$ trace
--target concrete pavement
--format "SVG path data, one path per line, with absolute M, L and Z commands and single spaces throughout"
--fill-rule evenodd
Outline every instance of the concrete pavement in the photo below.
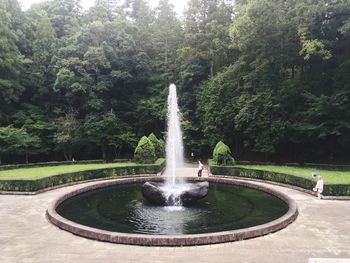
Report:
M 273 262 L 292 263 L 307 263 L 309 258 L 350 258 L 350 201 L 319 200 L 313 196 L 284 187 L 257 182 L 283 192 L 290 196 L 298 203 L 299 215 L 296 221 L 286 228 L 275 233 L 253 239 L 221 244 L 189 247 L 148 247 L 112 244 L 86 239 L 59 229 L 47 221 L 45 212 L 50 202 L 59 196 L 82 185 L 69 186 L 32 196 L 0 195 L 0 262 L 36 262 L 70 262 L 156 262 L 221 262 L 234 262 L 245 263 L 252 262 L 269 263 Z M 188 167 L 183 169 L 183 174 L 187 176 L 196 176 L 196 168 Z M 207 176 L 206 171 L 203 176 Z

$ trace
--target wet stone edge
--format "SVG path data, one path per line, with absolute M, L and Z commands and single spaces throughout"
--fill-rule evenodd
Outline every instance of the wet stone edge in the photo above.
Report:
M 56 210 L 60 203 L 76 195 L 89 191 L 100 188 L 123 184 L 140 183 L 148 181 L 163 181 L 163 177 L 152 177 L 146 176 L 144 177 L 131 177 L 99 182 L 74 190 L 61 196 L 52 202 L 46 212 L 47 219 L 59 228 L 80 236 L 95 240 L 121 244 L 152 246 L 190 246 L 212 244 L 237 241 L 262 236 L 283 229 L 293 222 L 298 217 L 298 211 L 296 202 L 286 194 L 272 189 L 268 187 L 246 181 L 238 181 L 234 179 L 219 176 L 206 178 L 187 178 L 189 182 L 204 181 L 214 182 L 241 186 L 251 188 L 272 194 L 285 202 L 289 208 L 287 212 L 281 217 L 264 224 L 236 230 L 198 234 L 172 235 L 158 235 L 134 234 L 115 232 L 103 230 L 82 225 L 69 220 L 59 215 Z

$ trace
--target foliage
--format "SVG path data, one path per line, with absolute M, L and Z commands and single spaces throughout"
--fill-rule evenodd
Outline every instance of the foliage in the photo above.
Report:
M 156 159 L 155 147 L 154 146 L 152 142 L 145 136 L 143 136 L 139 141 L 134 153 L 134 160 L 139 163 L 153 163 Z
M 12 191 L 31 192 L 50 187 L 67 183 L 93 179 L 120 176 L 140 174 L 155 174 L 161 170 L 164 165 L 164 160 L 158 160 L 161 161 L 154 164 L 142 165 L 128 163 L 109 165 L 104 164 L 105 167 L 96 165 L 95 166 L 87 165 L 86 170 L 80 170 L 76 169 L 73 171 L 75 165 L 69 165 L 71 172 L 64 172 L 64 167 L 60 172 L 60 168 L 57 169 L 57 174 L 53 175 L 44 174 L 39 178 L 35 179 L 35 176 L 32 177 L 28 176 L 24 179 L 15 180 L 11 179 L 0 180 L 0 191 Z M 44 169 L 42 168 L 31 168 L 23 170 L 27 171 L 31 169 Z
M 204 134 L 208 144 L 212 146 L 215 141 L 222 138 L 235 148 L 235 155 L 252 157 L 267 160 L 268 158 L 304 161 L 328 160 L 332 162 L 338 158 L 348 160 L 342 157 L 349 149 L 349 136 L 345 135 L 349 124 L 348 109 L 348 75 L 343 71 L 348 69 L 350 54 L 347 46 L 350 40 L 347 31 L 348 12 L 349 8 L 345 1 L 328 2 L 322 1 L 301 2 L 273 0 L 253 0 L 249 1 L 238 1 L 235 5 L 236 14 L 230 27 L 230 35 L 236 55 L 231 64 L 202 84 L 197 97 L 198 107 Z
M 333 167 L 324 167 L 320 166 L 319 168 L 306 166 L 304 167 L 296 166 L 268 165 L 237 165 L 237 167 L 251 169 L 268 171 L 278 173 L 288 174 L 298 176 L 303 178 L 310 179 L 313 172 L 317 171 L 317 174 L 321 175 L 324 180 L 327 184 L 345 184 L 350 183 L 350 179 L 349 175 L 350 173 L 349 169 L 345 170 L 341 170 L 342 166 L 338 167 L 337 166 Z
M 20 150 L 23 146 L 22 139 L 21 139 L 23 130 L 15 128 L 12 125 L 5 127 L 0 127 L 0 165 L 1 163 L 1 157 L 6 154 L 14 153 Z
M 18 101 L 23 90 L 20 77 L 22 62 L 22 56 L 16 44 L 18 37 L 15 31 L 16 30 L 14 21 L 15 17 L 14 11 L 12 8 L 11 0 L 1 0 L 0 3 L 0 74 L 0 104 L 3 106 L 7 106 L 13 102 Z M 0 111 L 0 121 L 4 118 L 6 113 L 2 107 Z M 16 3 L 12 4 L 16 6 Z
M 248 166 L 243 167 L 231 166 L 221 166 L 211 165 L 210 168 L 212 173 L 218 175 L 229 175 L 241 177 L 246 177 L 255 179 L 271 181 L 285 184 L 300 187 L 310 191 L 311 192 L 312 188 L 315 186 L 316 182 L 312 179 L 310 173 L 307 179 L 305 176 L 300 176 L 300 173 L 289 174 L 290 168 L 273 167 L 276 169 L 272 169 L 261 167 L 258 168 L 253 166 L 252 167 Z M 337 182 L 336 176 L 334 172 L 332 171 L 325 171 L 325 174 L 332 172 L 334 174 L 330 176 L 328 181 L 325 183 L 323 195 L 340 196 L 350 196 L 350 187 L 349 180 L 345 179 L 345 183 L 341 182 L 342 183 Z M 334 179 L 333 184 L 330 178 Z
M 66 160 L 72 160 L 73 156 L 73 153 L 77 151 L 81 145 L 82 141 L 81 132 L 81 126 L 80 122 L 76 119 L 75 114 L 70 113 L 56 119 L 56 132 L 54 136 L 54 140 L 56 144 L 56 149 L 63 151 Z
M 136 144 L 136 138 L 148 133 L 163 134 L 165 125 L 167 88 L 171 82 L 177 85 L 186 153 L 194 152 L 197 156 L 209 155 L 218 140 L 224 140 L 239 159 L 347 162 L 350 149 L 350 109 L 349 105 L 350 73 L 350 7 L 347 0 L 327 1 L 298 1 L 264 0 L 235 1 L 227 0 L 190 0 L 182 17 L 178 17 L 170 0 L 161 0 L 154 9 L 144 0 L 117 1 L 113 0 L 96 1 L 90 9 L 83 11 L 78 0 L 43 1 L 22 12 L 18 0 L 0 0 L 0 126 L 21 129 L 27 133 L 27 142 L 15 143 L 14 148 L 2 150 L 2 160 L 18 162 L 29 156 L 32 161 L 50 160 L 58 158 L 99 158 L 100 152 L 105 159 L 112 159 L 120 156 L 131 157 Z
M 11 125 L 5 127 L 0 127 L 0 164 L 2 155 L 7 154 L 12 154 L 25 153 L 26 157 L 26 163 L 28 163 L 28 155 L 32 153 L 32 151 L 39 148 L 41 140 L 38 136 L 29 133 L 23 128 L 19 129 L 15 128 Z
M 216 164 L 221 165 L 230 165 L 234 164 L 235 161 L 232 155 L 230 148 L 225 144 L 221 141 L 219 141 L 216 145 L 213 151 L 213 159 Z
M 106 160 L 107 159 L 114 159 L 108 151 L 112 149 L 117 149 L 121 148 L 125 145 L 129 146 L 129 145 L 133 144 L 134 139 L 134 135 L 129 131 L 127 125 L 120 120 L 115 114 L 114 112 L 109 112 L 102 115 L 88 115 L 85 120 L 83 127 L 85 131 L 86 137 L 87 142 L 93 143 L 100 147 L 102 152 L 102 158 Z
M 157 158 L 164 158 L 165 156 L 165 148 L 164 141 L 160 139 L 157 138 L 154 134 L 155 133 L 150 133 L 152 134 L 149 134 L 148 138 L 153 145 L 155 149 L 155 154 Z

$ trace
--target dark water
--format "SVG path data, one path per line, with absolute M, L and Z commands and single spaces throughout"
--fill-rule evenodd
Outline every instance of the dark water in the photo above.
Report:
M 57 208 L 57 212 L 64 217 L 81 224 L 105 230 L 128 233 L 161 234 L 167 235 L 172 234 L 194 234 L 239 229 L 261 224 L 274 220 L 287 212 L 288 206 L 278 198 L 263 192 L 252 189 L 217 183 L 210 183 L 210 188 L 208 196 L 190 207 L 160 207 L 147 204 L 143 199 L 141 191 L 141 184 L 122 185 L 95 190 L 79 195 L 65 201 Z

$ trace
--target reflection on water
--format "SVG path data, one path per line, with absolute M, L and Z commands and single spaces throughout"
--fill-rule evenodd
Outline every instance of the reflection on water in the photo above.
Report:
M 158 207 L 145 205 L 140 202 L 135 206 L 135 208 L 130 214 L 126 220 L 133 223 L 135 227 L 135 232 L 147 234 L 151 233 L 158 234 L 181 234 L 185 233 L 185 229 L 192 223 L 190 222 L 198 221 L 198 216 L 203 216 L 204 212 L 200 209 L 196 209 L 174 206 Z
M 67 200 L 57 208 L 58 213 L 67 218 L 78 223 L 106 230 L 119 232 L 172 235 L 202 233 L 232 230 L 262 224 L 274 220 L 287 212 L 287 205 L 277 198 L 261 191 L 218 183 L 211 183 L 208 196 L 189 207 L 167 206 L 168 207 L 153 206 L 144 201 L 141 192 L 141 184 L 123 185 L 91 191 L 77 196 Z

